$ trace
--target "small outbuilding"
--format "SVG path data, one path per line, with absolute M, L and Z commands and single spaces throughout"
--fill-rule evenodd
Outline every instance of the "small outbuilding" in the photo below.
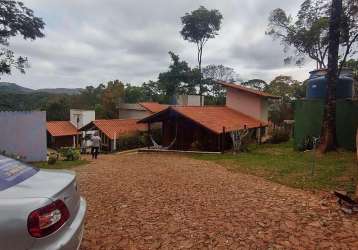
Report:
M 135 135 L 141 132 L 146 130 L 145 124 L 138 124 L 138 119 L 112 119 L 110 120 L 96 120 L 91 122 L 82 128 L 81 127 L 81 131 L 98 131 L 99 135 L 101 138 L 102 142 L 101 146 L 101 150 L 112 152 L 120 149 L 121 147 L 119 139 L 123 138 L 123 137 L 131 135 Z
M 56 149 L 58 149 L 62 147 L 75 147 L 78 143 L 78 138 L 80 133 L 78 131 L 74 125 L 69 121 L 51 121 L 47 122 L 47 143 L 48 147 Z

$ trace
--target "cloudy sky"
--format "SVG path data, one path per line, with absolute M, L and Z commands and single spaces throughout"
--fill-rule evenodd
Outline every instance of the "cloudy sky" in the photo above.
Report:
M 296 13 L 301 1 L 297 0 L 200 0 L 101 0 L 24 0 L 25 4 L 34 10 L 36 15 L 42 17 L 46 24 L 45 37 L 31 42 L 15 38 L 11 40 L 11 46 L 17 54 L 29 57 L 31 66 L 24 75 L 14 71 L 12 76 L 2 76 L 1 81 L 15 82 L 30 88 L 83 87 L 91 84 L 94 85 L 116 79 L 135 84 L 140 84 L 145 81 L 157 79 L 158 73 L 165 71 L 169 63 L 168 51 L 171 50 L 195 67 L 195 46 L 183 40 L 179 33 L 181 26 L 180 17 L 202 5 L 210 9 L 218 9 L 224 16 L 220 35 L 208 42 L 204 50 L 203 64 L 221 64 L 234 68 L 243 79 L 259 78 L 269 81 L 279 74 L 292 75 L 295 79 L 302 80 L 307 77 L 307 72 L 314 67 L 311 62 L 302 67 L 283 65 L 284 54 L 280 43 L 265 35 L 269 13 L 273 9 L 279 7 L 290 13 Z

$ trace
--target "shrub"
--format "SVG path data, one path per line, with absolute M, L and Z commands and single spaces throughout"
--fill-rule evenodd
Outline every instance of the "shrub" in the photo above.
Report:
M 286 130 L 282 128 L 278 128 L 280 129 L 275 129 L 272 133 L 272 135 L 270 141 L 271 143 L 276 144 L 288 141 L 290 139 L 290 135 L 289 131 Z
M 59 151 L 62 157 L 66 159 L 64 160 L 70 161 L 79 160 L 80 158 L 80 150 L 74 148 L 68 147 L 64 147 L 59 150 L 61 151 Z
M 48 159 L 48 165 L 54 165 L 57 161 L 57 157 L 54 155 L 50 155 Z
M 136 134 L 134 134 L 122 136 L 117 140 L 118 145 L 119 145 L 118 149 L 121 150 L 127 150 L 143 147 L 147 144 L 146 143 L 147 140 L 145 136 L 138 133 Z

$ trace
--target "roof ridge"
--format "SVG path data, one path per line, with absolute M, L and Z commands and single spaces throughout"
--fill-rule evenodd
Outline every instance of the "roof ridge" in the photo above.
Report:
M 266 92 L 250 88 L 242 85 L 243 84 L 239 84 L 228 82 L 222 81 L 218 80 L 220 81 L 215 81 L 218 83 L 224 86 L 233 88 L 244 91 L 261 96 L 266 97 L 277 99 L 278 99 L 281 97 L 273 95 Z

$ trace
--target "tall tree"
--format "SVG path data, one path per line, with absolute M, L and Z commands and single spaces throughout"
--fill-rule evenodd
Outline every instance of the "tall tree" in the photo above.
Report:
M 328 60 L 327 85 L 327 94 L 325 102 L 323 122 L 321 131 L 320 144 L 318 148 L 321 153 L 325 153 L 326 151 L 331 150 L 336 148 L 336 125 L 335 121 L 336 109 L 336 86 L 338 79 L 338 56 L 339 52 L 340 32 L 340 28 L 342 13 L 342 0 L 332 0 L 331 13 L 329 29 L 329 37 Z
M 300 65 L 304 63 L 306 55 L 317 63 L 317 68 L 325 68 L 327 65 L 329 38 L 328 37 L 330 6 L 330 1 L 326 0 L 305 0 L 301 5 L 300 9 L 295 19 L 280 8 L 273 10 L 269 18 L 268 30 L 266 33 L 275 39 L 279 39 L 284 46 L 284 51 L 288 53 L 285 62 L 288 63 L 294 60 L 296 64 Z M 344 0 L 344 6 L 342 15 L 342 19 L 339 24 L 342 35 L 340 41 L 342 48 L 340 55 L 344 62 L 349 56 L 354 54 L 356 50 L 356 44 L 358 40 L 358 17 L 354 14 L 356 13 L 358 4 L 356 0 Z M 294 53 L 291 53 L 290 47 L 294 49 Z
M 220 29 L 221 23 L 223 17 L 221 13 L 217 10 L 207 10 L 204 6 L 200 6 L 197 10 L 195 10 L 190 13 L 186 13 L 181 19 L 183 26 L 182 30 L 180 32 L 184 39 L 196 44 L 197 48 L 197 55 L 198 69 L 200 74 L 199 83 L 199 93 L 201 97 L 203 90 L 201 79 L 201 75 L 202 59 L 203 49 L 205 45 L 208 40 L 215 37 Z M 202 103 L 202 98 L 200 98 Z
M 245 86 L 253 88 L 257 90 L 262 91 L 266 88 L 268 84 L 263 80 L 259 79 L 253 79 L 243 82 L 242 83 L 243 86 Z
M 115 80 L 107 83 L 107 87 L 105 88 L 101 97 L 101 107 L 103 110 L 105 117 L 111 119 L 118 118 L 118 107 L 119 103 L 123 100 L 124 94 L 124 85 L 121 81 L 117 80 Z
M 211 97 L 213 100 L 207 104 L 225 104 L 225 89 L 219 84 L 216 81 L 234 82 L 239 80 L 239 76 L 234 69 L 223 65 L 208 65 L 202 69 L 203 83 L 207 90 L 209 95 L 205 100 L 210 100 Z
M 28 61 L 26 57 L 19 57 L 15 58 L 14 52 L 6 47 L 8 47 L 10 38 L 15 36 L 20 35 L 25 39 L 35 40 L 36 38 L 40 38 L 44 36 L 43 31 L 45 24 L 41 18 L 34 16 L 33 11 L 25 6 L 21 1 L 7 0 L 0 0 L 0 45 L 3 45 L 0 49 L 0 74 L 11 74 L 12 68 L 17 68 L 20 72 L 25 73 L 25 68 L 28 64 L 27 63 Z

